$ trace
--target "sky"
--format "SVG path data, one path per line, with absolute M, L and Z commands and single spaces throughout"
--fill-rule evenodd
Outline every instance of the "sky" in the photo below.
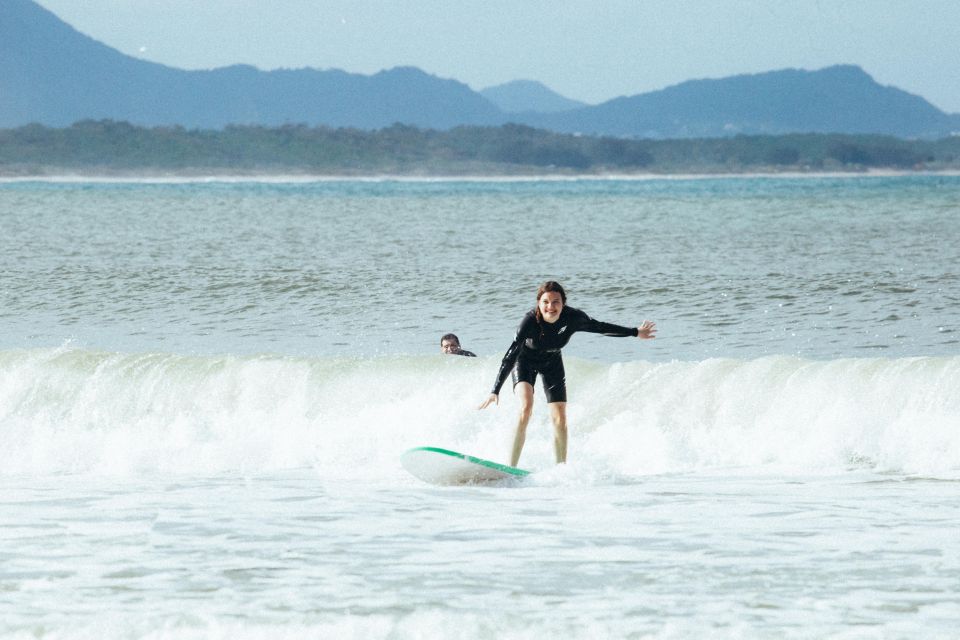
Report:
M 688 80 L 792 68 L 813 70 L 836 64 L 858 64 L 878 82 L 918 94 L 946 112 L 960 113 L 960 0 L 486 0 L 480 1 L 396 0 L 39 0 L 40 4 L 82 32 L 129 55 L 183 69 L 206 69 L 242 63 L 264 69 L 313 67 L 369 74 L 398 66 L 414 66 L 437 76 L 458 80 L 477 90 L 514 80 L 536 80 L 567 97 L 593 104 L 617 97 L 656 90 Z

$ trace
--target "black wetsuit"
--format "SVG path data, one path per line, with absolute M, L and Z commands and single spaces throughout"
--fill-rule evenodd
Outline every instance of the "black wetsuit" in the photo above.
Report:
M 470 357 L 476 357 L 476 354 L 472 352 L 466 350 L 460 349 L 459 351 L 455 352 L 454 351 L 454 355 L 458 355 Z
M 544 389 L 548 402 L 566 402 L 565 373 L 560 349 L 568 343 L 573 333 L 580 331 L 619 337 L 638 336 L 637 327 L 625 327 L 593 320 L 586 313 L 568 306 L 564 306 L 556 322 L 550 323 L 542 320 L 538 323 L 535 310 L 528 312 L 519 325 L 515 339 L 505 354 L 493 388 L 492 394 L 498 394 L 509 374 L 513 372 L 513 384 L 523 381 L 533 385 L 538 373 L 543 375 Z

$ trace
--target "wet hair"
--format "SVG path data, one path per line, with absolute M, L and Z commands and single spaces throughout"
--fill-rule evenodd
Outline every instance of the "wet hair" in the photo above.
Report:
M 536 297 L 536 308 L 535 306 L 536 319 L 539 325 L 542 319 L 542 315 L 539 308 L 539 300 L 546 292 L 554 292 L 559 293 L 562 303 L 566 306 L 566 294 L 564 289 L 560 283 L 551 280 L 543 283 L 538 289 Z
M 455 341 L 458 346 L 460 345 L 460 340 L 454 333 L 449 333 L 442 336 L 440 342 L 442 347 L 443 342 L 449 340 Z

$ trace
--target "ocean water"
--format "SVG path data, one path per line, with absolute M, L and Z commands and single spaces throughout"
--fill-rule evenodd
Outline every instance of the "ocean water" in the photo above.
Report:
M 61 180 L 0 182 L 0 638 L 328 638 L 956 638 L 960 618 L 960 176 L 919 175 L 618 180 Z M 602 320 L 630 325 L 651 318 L 661 330 L 655 341 L 578 334 L 566 349 L 570 429 L 569 464 L 552 465 L 551 430 L 540 388 L 521 465 L 538 472 L 523 482 L 503 487 L 432 487 L 404 473 L 398 455 L 408 447 L 433 444 L 503 461 L 509 450 L 517 402 L 505 391 L 498 407 L 477 411 L 540 280 L 564 282 L 571 304 Z M 478 358 L 441 356 L 438 337 L 451 330 Z

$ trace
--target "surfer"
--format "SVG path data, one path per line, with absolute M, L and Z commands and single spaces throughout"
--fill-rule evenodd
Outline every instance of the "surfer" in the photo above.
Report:
M 561 352 L 573 333 L 580 331 L 619 337 L 634 336 L 644 339 L 655 338 L 656 326 L 652 321 L 645 321 L 638 327 L 627 327 L 596 321 L 580 310 L 566 306 L 566 295 L 562 286 L 554 281 L 547 281 L 539 287 L 536 298 L 537 306 L 525 315 L 517 330 L 516 337 L 504 356 L 491 393 L 478 409 L 483 409 L 490 405 L 499 403 L 499 393 L 508 375 L 512 374 L 514 393 L 520 398 L 520 411 L 510 459 L 510 466 L 517 466 L 525 440 L 526 428 L 532 413 L 534 383 L 538 374 L 543 375 L 543 386 L 555 431 L 554 445 L 557 463 L 564 463 L 566 459 L 567 440 L 565 375 Z
M 454 333 L 449 333 L 442 336 L 440 344 L 442 353 L 455 355 L 459 355 L 471 357 L 476 357 L 475 353 L 462 349 L 459 339 Z

